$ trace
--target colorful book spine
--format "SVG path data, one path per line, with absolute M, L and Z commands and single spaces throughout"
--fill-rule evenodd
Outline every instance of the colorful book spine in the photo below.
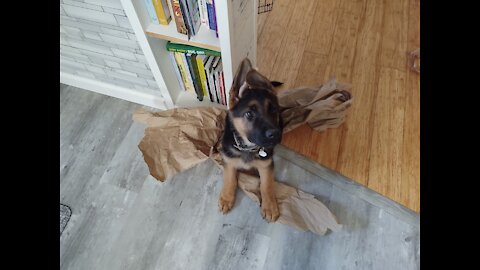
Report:
M 215 0 L 212 0 L 212 4 L 213 12 L 212 10 L 214 23 L 216 33 L 216 37 L 218 37 L 218 29 L 217 24 L 216 13 L 215 4 Z
M 201 24 L 205 24 L 206 20 L 205 22 L 205 16 L 204 11 L 202 7 L 202 3 L 206 0 L 197 0 L 199 8 L 200 14 L 200 20 Z
M 221 74 L 223 89 L 224 87 L 224 93 L 225 105 L 228 106 L 229 106 L 228 101 L 229 92 L 228 89 L 225 88 L 225 79 L 223 69 L 222 70 Z
M 147 11 L 151 19 L 155 24 L 159 24 L 159 22 L 156 13 L 155 8 L 154 8 L 152 0 L 144 0 Z
M 214 89 L 214 85 L 211 77 L 210 70 L 212 63 L 215 58 L 215 56 L 208 56 L 208 58 L 204 66 L 205 66 L 205 70 L 206 74 L 208 88 L 210 101 L 213 102 L 214 102 L 214 92 L 213 94 Z
M 210 83 L 208 77 L 207 68 L 207 64 L 210 58 L 214 57 L 212 56 L 205 56 L 204 61 L 204 72 L 206 80 L 206 87 L 208 95 L 210 99 L 210 101 L 213 101 L 211 94 L 210 85 L 209 85 Z
M 171 19 L 172 20 L 173 20 L 173 16 L 174 16 L 171 0 L 162 0 L 166 3 Z
M 196 65 L 195 55 L 187 54 L 186 53 L 186 57 L 192 79 L 196 94 L 197 94 L 197 100 L 202 101 L 204 96 L 203 95 L 203 91 L 200 85 L 200 82 L 198 73 L 198 69 Z
M 208 0 L 199 0 L 199 6 L 201 13 L 201 20 L 202 24 L 206 25 L 207 26 L 209 25 L 208 16 L 208 14 L 206 2 Z
M 216 78 L 218 82 L 219 104 L 225 105 L 224 94 L 224 87 L 223 87 L 221 79 L 222 65 L 221 58 L 215 69 Z
M 219 57 L 213 57 L 212 61 L 209 66 L 207 70 L 208 77 L 210 81 L 211 90 L 212 94 L 213 101 L 211 102 L 217 102 L 216 87 L 215 80 L 213 72 L 214 67 L 214 63 L 216 62 Z
M 224 83 L 223 71 L 220 71 L 219 74 L 220 82 L 220 86 L 222 94 L 222 101 L 223 105 L 227 105 L 226 102 L 226 93 Z
M 187 45 L 168 42 L 167 43 L 166 47 L 168 51 L 178 52 L 195 54 L 204 55 L 217 56 L 221 56 L 221 53 L 216 51 L 211 50 L 197 47 L 188 45 Z
M 219 82 L 220 96 L 220 102 L 223 106 L 224 105 L 223 92 L 223 88 L 221 83 L 221 79 L 220 72 L 217 72 L 217 77 Z
M 216 101 L 217 103 L 221 104 L 220 91 L 218 77 L 216 72 L 214 72 L 213 75 L 215 85 L 215 89 Z
M 179 67 L 174 54 L 176 54 L 173 52 L 169 52 L 169 54 L 172 64 L 174 68 L 174 71 L 176 75 L 177 79 L 181 89 L 185 91 L 186 91 L 185 85 L 183 81 L 183 79 L 180 73 L 180 67 Z
M 179 0 L 170 0 L 170 2 L 172 7 L 173 15 L 175 22 L 177 30 L 177 32 L 183 34 L 187 35 L 188 33 L 188 31 L 183 18 L 182 11 L 180 5 Z
M 186 0 L 186 5 L 188 12 L 192 25 L 192 34 L 195 35 L 197 34 L 201 26 L 200 13 L 197 0 Z
M 180 0 L 180 4 L 182 15 L 188 31 L 188 38 L 189 38 L 195 34 L 192 23 L 191 18 L 188 13 L 187 5 L 186 0 Z
M 166 0 L 152 0 L 157 16 L 158 19 L 160 24 L 167 25 L 168 25 L 171 19 L 171 16 L 167 5 Z
M 216 102 L 220 104 L 220 90 L 218 78 L 217 74 L 216 69 L 220 60 L 220 57 L 216 57 L 215 61 L 212 66 L 212 75 L 215 86 L 215 92 Z
M 205 56 L 201 55 L 196 55 L 197 67 L 198 72 L 201 86 L 203 91 L 203 95 L 206 96 L 208 96 L 208 91 L 207 86 L 205 73 L 204 60 Z
M 213 12 L 213 8 L 211 2 L 207 2 L 206 5 L 207 5 L 207 9 L 208 17 L 209 27 L 211 30 L 215 30 L 216 29 L 216 25 L 214 19 Z M 206 0 L 209 1 L 211 0 Z
M 189 71 L 189 68 L 185 54 L 181 53 L 178 53 L 180 56 L 183 68 L 185 70 L 185 74 L 186 84 L 187 91 L 194 95 L 196 95 L 195 89 L 193 84 L 193 80 Z

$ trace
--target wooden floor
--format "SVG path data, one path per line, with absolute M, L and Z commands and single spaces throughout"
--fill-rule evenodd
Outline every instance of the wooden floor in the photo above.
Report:
M 420 255 L 419 218 L 418 214 L 342 176 L 283 147 L 278 146 L 275 156 L 275 179 L 310 193 L 323 202 L 337 217 L 343 227 L 340 231 L 320 236 L 307 232 L 302 232 L 281 224 L 268 224 L 261 218 L 259 206 L 239 191 L 233 210 L 225 216 L 218 211 L 217 200 L 223 181 L 222 171 L 208 160 L 161 183 L 150 176 L 138 144 L 144 133 L 144 126 L 131 120 L 132 114 L 140 105 L 69 86 L 60 85 L 60 202 L 71 207 L 72 215 L 60 237 L 60 269 L 180 269 L 184 270 L 219 269 L 259 269 L 323 269 L 407 270 L 419 269 Z
M 353 104 L 346 122 L 340 128 L 319 133 L 304 126 L 286 135 L 282 144 L 418 212 L 420 208 L 420 171 L 419 166 L 420 146 L 420 75 L 409 70 L 407 66 L 407 54 L 420 46 L 420 0 L 414 0 L 275 0 L 272 12 L 259 15 L 257 63 L 259 70 L 273 80 L 285 82 L 285 88 L 305 85 L 320 84 L 335 76 L 338 81 L 352 84 Z

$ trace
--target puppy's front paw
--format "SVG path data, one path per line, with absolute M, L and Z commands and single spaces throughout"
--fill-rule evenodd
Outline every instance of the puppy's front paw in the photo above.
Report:
M 263 201 L 262 200 L 261 213 L 263 218 L 267 220 L 268 223 L 273 222 L 277 220 L 280 214 L 279 211 L 277 203 L 275 198 L 271 198 L 271 199 Z
M 230 211 L 230 210 L 233 206 L 235 201 L 235 196 L 229 195 L 224 195 L 223 192 L 220 196 L 219 201 L 219 210 L 224 214 L 225 214 Z

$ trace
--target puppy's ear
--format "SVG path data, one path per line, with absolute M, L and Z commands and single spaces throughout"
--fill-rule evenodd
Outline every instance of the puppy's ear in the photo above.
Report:
M 251 69 L 252 71 L 252 66 L 250 60 L 246 57 L 241 63 L 235 75 L 230 92 L 229 93 L 229 105 L 231 109 L 238 101 L 241 95 L 240 91 L 242 87 L 245 88 L 244 83 L 245 85 L 247 74 Z
M 273 88 L 273 86 L 270 80 L 269 80 L 264 76 L 257 71 L 253 69 L 247 73 L 246 80 L 247 83 L 250 88 L 262 88 L 270 90 L 274 89 Z

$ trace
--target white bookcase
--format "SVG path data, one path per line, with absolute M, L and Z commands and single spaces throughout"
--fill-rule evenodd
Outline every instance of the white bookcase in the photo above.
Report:
M 239 64 L 244 57 L 248 57 L 256 67 L 256 51 L 257 35 L 256 31 L 257 9 L 257 0 L 216 0 L 215 4 L 218 32 L 218 39 L 213 31 L 202 25 L 199 33 L 188 40 L 187 36 L 177 32 L 173 17 L 168 26 L 155 24 L 151 20 L 143 0 L 121 0 L 123 7 L 138 40 L 168 108 L 179 107 L 204 106 L 213 106 L 226 107 L 219 104 L 210 102 L 208 96 L 201 102 L 193 95 L 181 89 L 175 74 L 174 67 L 166 49 L 166 42 L 170 41 L 220 51 L 221 55 L 227 95 L 232 83 L 233 77 Z

